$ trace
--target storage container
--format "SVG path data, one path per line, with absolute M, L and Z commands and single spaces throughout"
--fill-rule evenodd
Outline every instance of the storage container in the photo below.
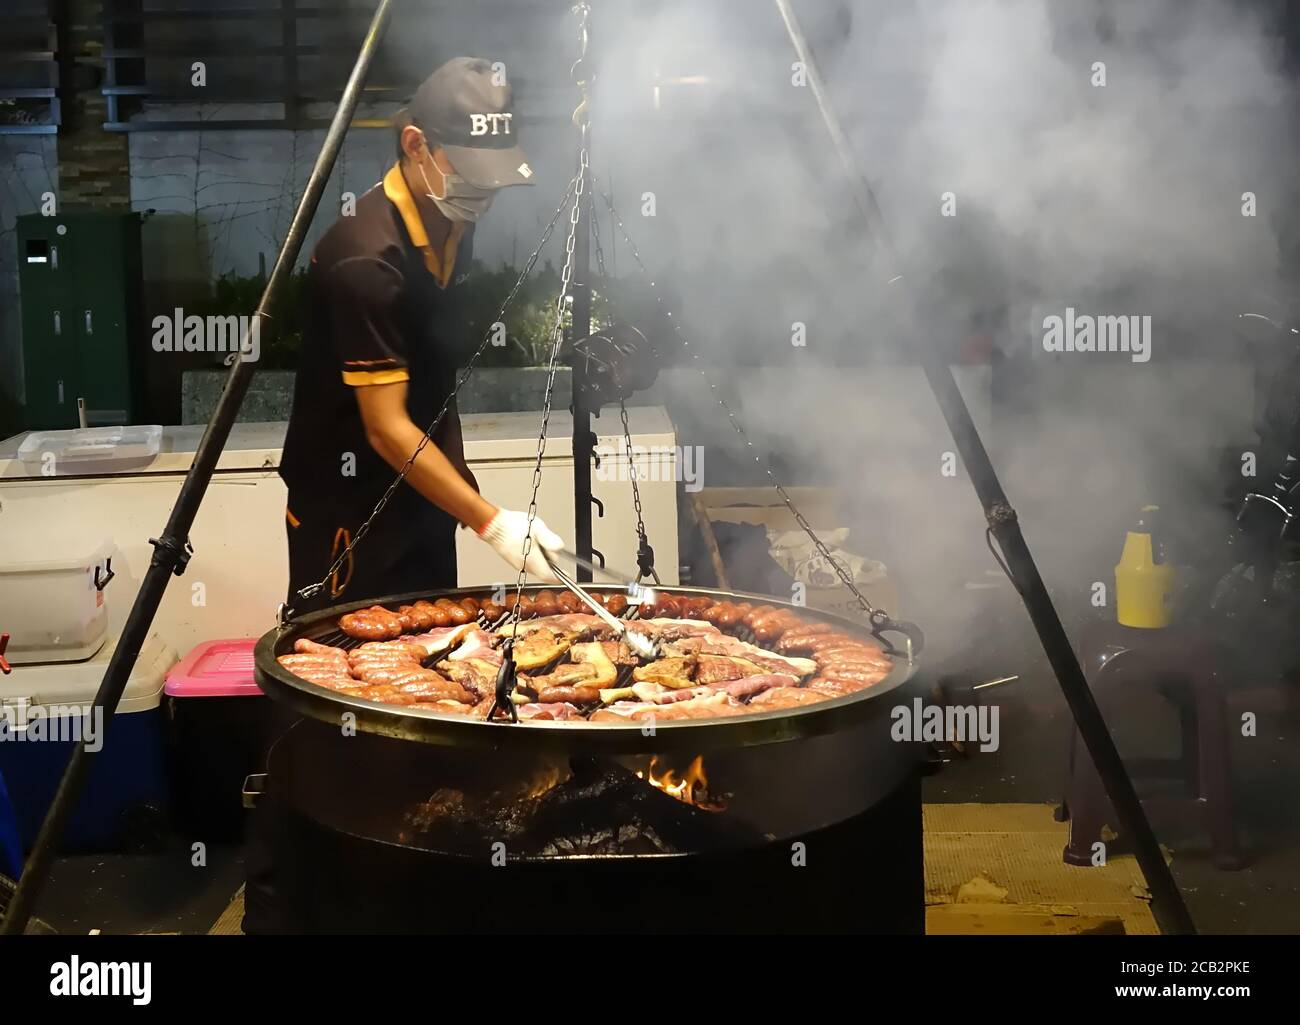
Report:
M 24 439 L 18 450 L 18 457 L 27 466 L 45 476 L 70 476 L 122 471 L 146 467 L 160 452 L 163 429 L 161 425 L 134 425 L 34 431 Z
M 51 803 L 72 751 L 83 735 L 97 745 L 83 791 L 61 840 L 61 850 L 82 852 L 150 849 L 159 846 L 165 835 L 168 794 L 162 697 L 167 673 L 176 663 L 176 653 L 153 635 L 145 643 L 125 689 L 107 737 L 102 716 L 94 714 L 93 701 L 117 641 L 110 642 L 93 658 L 80 664 L 16 666 L 10 676 L 0 676 L 0 768 L 9 789 L 24 847 L 29 849 Z
M 78 662 L 89 658 L 102 648 L 107 638 L 107 613 L 104 590 L 111 576 L 111 560 L 116 548 L 109 538 L 77 548 L 67 545 L 61 551 L 34 556 L 24 551 L 22 537 L 5 536 L 0 539 L 0 629 L 12 635 L 6 658 L 14 665 L 42 662 Z
M 205 641 L 194 648 L 169 674 L 166 686 L 170 750 L 178 828 L 195 840 L 237 840 L 242 834 L 245 812 L 242 803 L 242 784 L 247 775 L 261 771 L 265 747 L 270 738 L 271 709 L 254 680 L 254 638 Z

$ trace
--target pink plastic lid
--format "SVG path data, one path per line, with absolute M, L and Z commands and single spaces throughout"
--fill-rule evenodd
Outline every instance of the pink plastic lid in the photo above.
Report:
M 254 656 L 255 638 L 239 638 L 203 642 L 190 651 L 168 674 L 165 689 L 167 695 L 177 697 L 232 697 L 257 696 L 263 694 L 254 679 Z

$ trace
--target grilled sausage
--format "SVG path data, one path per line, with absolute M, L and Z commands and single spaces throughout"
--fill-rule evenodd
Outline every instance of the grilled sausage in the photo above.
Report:
M 725 631 L 734 629 L 741 620 L 744 614 L 737 605 L 725 601 L 721 606 L 721 610 L 713 624 Z
M 477 618 L 479 614 L 481 606 L 479 600 L 473 597 L 466 597 L 457 602 L 470 613 L 472 618 Z
M 399 636 L 404 631 L 399 617 L 381 606 L 377 605 L 369 608 L 340 616 L 339 627 L 346 635 L 367 640 L 380 640 L 389 639 Z
M 778 611 L 776 607 L 764 604 L 755 606 L 744 615 L 742 620 L 744 625 L 750 629 L 754 628 L 758 620 Z
M 555 616 L 559 611 L 559 605 L 555 594 L 549 590 L 541 590 L 535 596 L 533 602 L 533 614 L 539 617 Z
M 505 606 L 499 604 L 489 599 L 481 603 L 480 609 L 489 624 L 493 624 L 500 620 L 507 610 Z
M 777 651 L 783 653 L 800 652 L 810 650 L 808 646 L 816 637 L 834 632 L 834 628 L 830 624 L 822 623 L 808 623 L 797 629 L 792 629 L 779 640 Z
M 695 596 L 679 598 L 682 618 L 693 619 L 700 619 L 703 612 L 713 604 L 713 599 L 706 597 Z
M 707 606 L 697 614 L 697 618 L 705 621 L 715 626 L 719 626 L 719 620 L 724 610 L 724 603 L 718 603 L 714 602 Z
M 436 605 L 445 609 L 450 621 L 449 625 L 461 626 L 474 619 L 474 615 L 469 612 L 465 607 L 444 597 L 437 600 Z
M 342 648 L 326 645 L 304 638 L 299 638 L 295 643 L 295 653 L 335 656 L 341 655 L 346 657 L 346 651 Z
M 575 704 L 588 703 L 598 701 L 600 697 L 599 688 L 582 686 L 555 686 L 539 688 L 536 692 L 539 703 L 569 702 Z
M 681 614 L 681 608 L 680 599 L 669 594 L 659 594 L 656 603 L 656 618 L 679 618 Z
M 429 625 L 423 629 L 443 628 L 453 625 L 450 616 L 445 607 L 433 604 L 425 600 L 419 600 L 411 607 L 419 611 L 423 619 L 427 620 Z
M 616 617 L 622 616 L 627 611 L 628 605 L 626 596 L 621 593 L 612 593 L 607 596 L 605 604 L 608 611 Z
M 587 608 L 573 592 L 567 590 L 558 596 L 557 603 L 562 613 L 571 614 L 587 610 Z

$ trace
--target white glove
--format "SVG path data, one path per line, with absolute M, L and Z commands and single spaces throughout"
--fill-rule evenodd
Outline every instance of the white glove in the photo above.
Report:
M 528 513 L 520 511 L 500 509 L 477 535 L 484 541 L 514 569 L 518 570 L 523 563 L 523 546 L 528 527 Z M 549 582 L 559 582 L 557 578 L 543 554 L 543 550 L 557 552 L 565 547 L 563 539 L 547 527 L 541 518 L 535 516 L 532 525 L 532 542 L 527 561 L 527 573 L 529 577 Z

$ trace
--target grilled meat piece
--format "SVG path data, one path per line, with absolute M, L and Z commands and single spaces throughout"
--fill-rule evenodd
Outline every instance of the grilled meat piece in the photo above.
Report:
M 478 628 L 470 627 L 458 647 L 451 651 L 447 658 L 452 661 L 460 661 L 471 659 L 487 662 L 499 667 L 503 659 L 502 653 L 494 647 L 492 635 Z
M 555 667 L 552 672 L 542 675 L 532 676 L 521 673 L 519 677 L 521 688 L 536 692 L 546 688 L 593 684 L 598 669 L 591 665 L 567 663 Z
M 811 675 L 817 668 L 817 664 L 811 659 L 777 655 L 757 646 L 723 634 L 711 634 L 701 637 L 689 637 L 669 643 L 666 648 L 672 653 L 691 653 L 717 655 L 737 656 L 759 668 L 763 672 L 791 673 L 800 677 Z
M 538 630 L 548 629 L 554 632 L 572 636 L 574 640 L 606 639 L 612 635 L 612 628 L 601 619 L 593 614 L 579 612 L 552 615 L 509 626 L 500 631 L 504 636 L 516 633 L 521 637 Z
M 706 621 L 702 620 L 652 618 L 637 621 L 635 629 L 663 643 L 670 642 L 690 637 L 704 636 L 713 637 L 719 634 L 718 628 Z
M 466 658 L 454 661 L 449 659 L 437 663 L 437 669 L 449 679 L 470 691 L 480 700 L 493 698 L 495 694 L 496 679 L 500 662 L 499 654 L 495 664 L 478 657 Z
M 749 707 L 765 711 L 790 708 L 811 704 L 826 700 L 826 695 L 806 688 L 790 687 L 773 687 L 750 699 Z
M 669 688 L 660 683 L 645 681 L 640 681 L 633 684 L 631 689 L 641 701 L 656 704 L 667 704 L 706 696 L 714 692 L 714 688 L 703 686 L 694 686 L 678 689 Z
M 516 710 L 521 720 L 549 720 L 564 721 L 579 720 L 583 718 L 581 712 L 572 704 L 565 702 L 546 703 L 536 702 L 522 705 Z
M 697 657 L 697 667 L 694 677 L 695 682 L 702 684 L 718 684 L 760 674 L 764 671 L 761 667 L 750 661 L 737 656 L 700 653 Z
M 594 674 L 586 685 L 598 688 L 608 687 L 617 680 L 618 669 L 606 650 L 605 644 L 614 642 L 593 641 L 574 645 L 569 649 L 569 655 L 573 663 L 593 668 Z
M 520 635 L 514 642 L 513 654 L 516 666 L 523 671 L 538 668 L 553 662 L 570 649 L 575 635 L 562 633 L 549 629 L 543 628 Z
M 590 720 L 611 722 L 652 719 L 661 721 L 728 716 L 744 714 L 746 707 L 734 698 L 724 693 L 711 693 L 686 700 L 664 704 L 625 701 L 617 702 L 593 713 Z
M 639 667 L 633 671 L 633 679 L 639 682 L 644 681 L 660 683 L 669 688 L 678 689 L 692 686 L 692 674 L 695 668 L 695 655 L 688 655 L 663 658 L 644 666 Z
M 423 651 L 423 658 L 441 654 L 450 650 L 470 636 L 477 628 L 472 624 L 464 624 L 459 626 L 436 627 L 425 632 L 403 637 L 401 642 L 420 647 Z
M 784 687 L 794 687 L 797 683 L 796 678 L 781 674 L 759 674 L 730 681 L 715 688 L 737 699 L 751 698 L 773 688 Z

